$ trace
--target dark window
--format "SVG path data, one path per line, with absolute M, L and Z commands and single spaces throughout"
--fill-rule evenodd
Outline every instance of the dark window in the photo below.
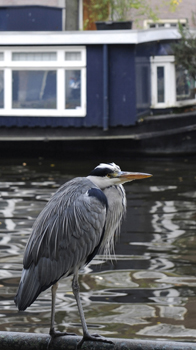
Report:
M 19 70 L 13 71 L 12 78 L 12 108 L 26 108 L 30 109 L 34 108 L 43 109 L 56 109 L 56 71 L 50 70 Z

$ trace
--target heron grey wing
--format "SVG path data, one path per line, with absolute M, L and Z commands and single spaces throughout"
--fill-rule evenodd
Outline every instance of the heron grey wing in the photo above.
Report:
M 24 254 L 23 263 L 26 269 L 28 268 L 33 260 L 32 255 L 32 251 L 38 248 L 45 235 L 48 236 L 48 228 L 55 224 L 55 222 L 61 214 L 65 215 L 65 212 L 80 195 L 85 193 L 89 189 L 92 187 L 92 182 L 85 178 L 76 178 L 62 185 L 51 198 L 39 215 L 34 223 L 32 232 L 27 243 Z M 67 241 L 69 238 L 67 236 Z
M 36 264 L 43 256 L 46 257 L 52 261 L 58 261 L 62 260 L 59 269 L 64 274 L 70 273 L 77 267 L 83 265 L 86 261 L 89 255 L 93 253 L 94 249 L 99 245 L 105 224 L 107 200 L 102 191 L 98 189 L 94 188 L 79 196 L 75 202 L 65 210 L 59 211 L 58 216 L 55 217 L 55 220 L 50 221 L 46 234 L 42 236 L 42 240 L 34 251 L 33 259 Z

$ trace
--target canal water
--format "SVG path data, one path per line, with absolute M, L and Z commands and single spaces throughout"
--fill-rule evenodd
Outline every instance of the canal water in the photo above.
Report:
M 96 332 L 108 337 L 192 341 L 196 341 L 196 158 L 185 158 L 173 159 L 111 159 L 106 161 L 115 161 L 123 170 L 148 172 L 153 174 L 152 178 L 133 182 L 125 185 L 128 202 L 126 219 L 123 223 L 119 240 L 116 245 L 116 255 L 112 262 L 98 255 L 80 274 L 81 296 L 87 322 L 91 332 Z M 18 312 L 13 301 L 21 274 L 23 253 L 33 222 L 50 197 L 60 185 L 73 177 L 87 175 L 98 163 L 94 160 L 69 161 L 40 158 L 36 159 L 14 159 L 2 160 L 0 166 L 0 331 L 48 333 L 50 322 L 51 292 L 47 290 L 24 312 Z M 82 334 L 76 303 L 71 290 L 71 278 L 61 280 L 58 292 L 56 306 L 56 317 L 57 329 Z

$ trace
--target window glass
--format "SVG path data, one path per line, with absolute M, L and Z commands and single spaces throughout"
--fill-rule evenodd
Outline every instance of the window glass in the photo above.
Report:
M 57 59 L 57 57 L 56 52 L 13 52 L 12 55 L 12 60 L 15 61 L 56 61 Z
M 176 69 L 176 97 L 177 101 L 187 100 L 191 99 L 195 99 L 195 83 L 194 79 L 190 76 L 188 72 L 180 66 L 177 66 Z
M 164 67 L 160 66 L 161 67 L 157 67 L 157 102 L 160 103 L 164 103 L 165 101 L 165 97 L 164 80 Z
M 0 61 L 3 61 L 4 59 L 4 53 L 2 52 L 0 52 Z
M 55 109 L 56 107 L 56 70 L 14 70 L 12 73 L 12 108 L 32 108 Z
M 77 109 L 81 108 L 81 70 L 66 70 L 65 73 L 65 95 L 66 93 L 65 100 L 65 108 L 68 109 Z
M 144 24 L 144 27 L 151 28 L 164 28 L 162 27 L 168 28 L 172 27 L 174 28 L 178 27 L 178 25 L 179 21 L 178 21 L 174 19 L 173 20 L 169 21 L 171 20 L 165 20 L 165 23 L 163 20 L 160 22 L 152 22 L 147 20 L 147 24 Z M 184 27 L 186 27 L 186 25 L 187 21 L 185 19 L 180 21 L 181 25 Z
M 79 61 L 81 60 L 81 52 L 79 51 L 80 52 L 72 51 L 74 52 L 69 51 L 67 52 L 65 52 L 65 60 L 74 61 L 74 60 Z
M 4 72 L 2 71 L 0 71 L 0 108 L 4 108 Z

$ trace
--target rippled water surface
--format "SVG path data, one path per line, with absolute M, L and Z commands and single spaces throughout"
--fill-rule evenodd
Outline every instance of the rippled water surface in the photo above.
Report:
M 143 159 L 123 161 L 116 160 L 123 170 L 139 171 L 152 173 L 154 177 L 125 185 L 128 201 L 127 215 L 122 227 L 120 238 L 116 246 L 116 259 L 111 262 L 99 256 L 81 272 L 80 279 L 82 300 L 88 325 L 91 330 L 107 336 L 122 338 L 161 339 L 169 339 L 185 341 L 196 341 L 196 158 L 181 158 L 172 160 L 158 159 Z M 51 294 L 48 289 L 24 312 L 18 312 L 13 301 L 20 278 L 24 248 L 31 231 L 33 222 L 50 197 L 62 183 L 76 176 L 85 176 L 96 165 L 95 161 L 76 162 L 47 160 L 9 159 L 0 163 L 0 330 L 49 333 Z M 82 334 L 77 308 L 71 289 L 71 278 L 61 280 L 59 287 L 56 305 L 56 321 L 58 329 L 72 331 L 78 334 Z

